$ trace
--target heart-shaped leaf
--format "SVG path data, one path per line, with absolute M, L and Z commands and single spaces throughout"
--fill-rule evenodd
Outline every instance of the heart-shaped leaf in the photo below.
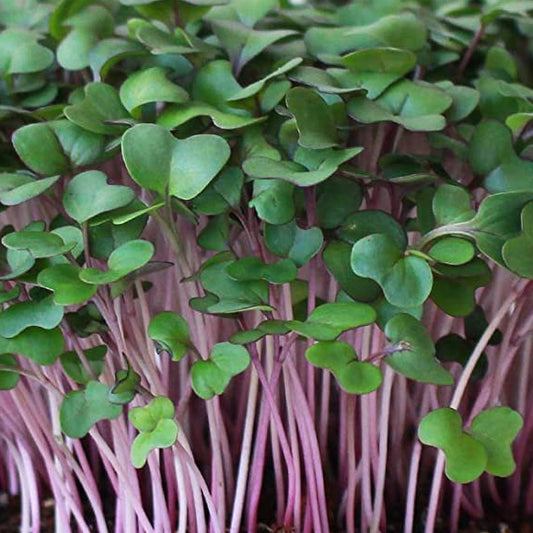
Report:
M 301 335 L 321 341 L 331 341 L 336 339 L 339 335 L 345 331 L 373 323 L 376 319 L 376 314 L 374 309 L 370 306 L 366 304 L 357 302 L 336 302 L 334 303 L 327 303 L 319 306 L 310 314 L 305 322 L 294 320 L 286 322 L 287 327 Z
M 189 98 L 188 94 L 184 89 L 168 80 L 165 70 L 161 67 L 153 67 L 136 72 L 127 78 L 120 88 L 119 96 L 124 107 L 133 115 L 137 117 L 137 109 L 143 105 L 149 103 L 159 102 L 180 103 L 186 102 Z
M 328 342 L 319 342 L 309 347 L 306 351 L 306 357 L 310 363 L 321 368 L 324 368 L 332 371 L 338 381 L 341 388 L 347 392 L 353 394 L 365 394 L 374 391 L 380 386 L 382 379 L 381 371 L 375 366 L 370 363 L 358 361 L 355 351 L 352 346 L 346 343 L 337 341 L 330 341 Z
M 365 210 L 354 213 L 347 218 L 339 229 L 339 236 L 340 240 L 348 242 L 352 244 L 369 235 L 377 233 L 388 235 L 393 240 L 397 247 L 403 250 L 407 247 L 407 236 L 404 228 L 389 214 L 383 211 L 377 210 Z
M 282 257 L 287 257 L 293 261 L 299 267 L 309 262 L 321 249 L 323 242 L 323 235 L 321 229 L 314 227 L 305 230 L 298 227 L 294 220 L 286 224 L 278 225 L 266 224 L 264 232 L 266 245 L 271 252 Z
M 47 330 L 37 327 L 29 327 L 14 337 L 8 339 L 0 336 L 0 353 L 10 353 L 22 355 L 31 359 L 40 365 L 50 365 L 54 364 L 58 357 L 64 350 L 64 340 L 59 328 Z
M 158 421 L 156 426 L 153 430 L 139 434 L 132 443 L 131 454 L 131 459 L 132 463 L 135 468 L 142 468 L 145 464 L 149 453 L 155 449 L 162 448 L 168 448 L 174 444 L 178 435 L 178 426 L 174 420 L 167 419 L 163 419 Z
M 39 273 L 37 280 L 40 285 L 54 292 L 54 302 L 59 305 L 73 305 L 82 303 L 91 298 L 96 292 L 98 287 L 84 282 L 78 277 L 82 269 L 73 264 L 60 264 L 46 268 Z
M 373 101 L 364 96 L 355 96 L 348 104 L 348 112 L 351 117 L 358 121 L 366 124 L 384 121 L 394 122 L 411 131 L 439 131 L 445 127 L 446 121 L 442 113 L 452 105 L 452 98 L 443 91 L 431 85 L 420 82 L 413 82 L 405 79 L 388 88 L 380 97 Z
M 123 136 L 122 143 L 123 158 L 132 177 L 139 185 L 163 194 L 167 186 L 170 194 L 184 200 L 189 200 L 201 193 L 216 176 L 228 160 L 230 155 L 230 147 L 224 139 L 215 135 L 196 135 L 183 140 L 176 139 L 165 129 L 157 125 L 141 124 L 132 128 Z
M 270 224 L 278 225 L 282 225 L 290 223 L 294 217 L 295 211 L 293 196 L 294 186 L 289 183 L 278 180 L 254 180 L 253 187 L 253 197 L 249 204 L 249 206 L 255 209 L 259 218 Z
M 65 242 L 59 235 L 52 233 L 37 231 L 22 230 L 22 231 L 10 233 L 3 237 L 2 242 L 6 248 L 19 251 L 24 250 L 28 252 L 35 258 L 46 258 L 64 254 L 70 251 L 76 246 L 76 242 Z
M 435 360 L 435 347 L 425 327 L 415 318 L 408 314 L 400 313 L 392 317 L 386 325 L 385 334 L 392 344 L 387 351 L 391 354 L 386 357 L 386 362 L 396 371 L 412 379 L 425 383 L 432 383 L 442 385 L 453 385 L 453 376 Z
M 63 318 L 63 307 L 57 305 L 53 302 L 52 297 L 46 297 L 39 301 L 26 301 L 14 304 L 9 307 L 0 313 L 0 336 L 7 338 L 12 338 L 28 328 L 34 326 L 48 330 L 53 329 L 59 325 Z
M 201 283 L 208 294 L 208 300 L 204 301 L 206 307 L 202 307 L 202 311 L 212 313 L 220 313 L 224 314 L 256 309 L 270 310 L 272 308 L 267 305 L 268 299 L 268 284 L 265 280 L 239 281 L 230 278 L 226 268 L 233 263 L 233 259 L 225 254 L 219 254 L 214 261 L 203 267 L 200 276 Z M 200 303 L 198 301 L 192 300 L 191 305 Z
M 122 278 L 145 265 L 152 258 L 154 251 L 154 245 L 148 241 L 140 240 L 133 240 L 124 244 L 112 252 L 109 258 L 107 271 L 101 271 L 95 268 L 88 268 L 81 271 L 79 277 L 83 282 L 98 285 L 112 283 Z
M 124 206 L 130 203 L 135 197 L 135 193 L 131 188 L 120 185 L 111 185 L 107 184 L 107 177 L 103 172 L 97 171 L 88 171 L 77 175 L 67 185 L 63 199 L 63 204 L 68 215 L 81 224 L 98 215 Z
M 334 277 L 342 290 L 355 301 L 372 302 L 379 296 L 380 292 L 379 285 L 369 278 L 364 278 L 356 275 L 351 268 L 350 264 L 351 260 L 351 246 L 346 243 L 338 241 L 330 241 L 323 253 L 323 258 L 327 269 Z
M 481 475 L 487 466 L 488 456 L 485 447 L 476 439 L 462 430 L 462 420 L 460 415 L 456 410 L 449 408 L 441 408 L 426 415 L 421 422 L 418 429 L 418 435 L 422 443 L 439 448 L 443 451 L 446 457 L 445 473 L 448 478 L 457 483 L 468 483 L 473 481 Z
M 404 256 L 403 252 L 389 236 L 384 234 L 372 234 L 357 241 L 352 248 L 351 261 L 352 270 L 359 276 L 373 279 L 381 286 L 388 301 L 393 305 L 401 307 L 415 307 L 422 304 L 429 296 L 431 291 L 433 280 L 431 269 L 425 260 L 414 255 Z
M 189 327 L 186 321 L 181 315 L 169 311 L 165 311 L 154 316 L 150 322 L 147 332 L 150 338 L 157 342 L 163 350 L 167 351 L 171 356 L 173 361 L 178 361 L 182 359 L 191 346 Z
M 250 361 L 250 356 L 248 352 L 244 347 L 225 342 L 216 344 L 212 350 L 209 359 L 195 362 L 191 368 L 191 378 L 193 388 L 197 395 L 204 399 L 209 399 L 216 395 L 222 394 L 227 387 L 232 378 L 248 368 Z
M 485 468 L 487 472 L 493 475 L 501 477 L 506 477 L 512 474 L 516 467 L 511 448 L 513 442 L 523 425 L 523 420 L 521 415 L 517 412 L 507 407 L 500 406 L 489 409 L 480 413 L 475 417 L 469 430 L 473 437 L 483 445 L 487 453 L 487 463 Z
M 64 109 L 64 114 L 70 121 L 84 129 L 92 132 L 104 135 L 122 133 L 124 126 L 108 123 L 112 121 L 131 120 L 130 115 L 121 103 L 118 93 L 112 86 L 102 83 L 90 83 L 84 86 L 84 98 L 80 101 L 72 105 L 68 106 Z
M 63 432 L 68 436 L 72 438 L 81 438 L 87 435 L 93 425 L 102 420 L 108 420 L 116 418 L 122 413 L 122 406 L 111 404 L 108 399 L 108 389 L 105 384 L 94 381 L 90 381 L 84 390 L 78 390 L 68 393 L 63 399 L 60 410 L 60 421 Z

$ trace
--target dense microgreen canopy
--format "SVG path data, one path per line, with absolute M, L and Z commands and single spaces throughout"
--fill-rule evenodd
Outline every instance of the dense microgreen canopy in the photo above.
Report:
M 506 1 L 310 1 L 298 8 L 288 0 L 32 0 L 22 4 L 8 0 L 0 8 L 0 199 L 0 390 L 12 390 L 27 378 L 48 389 L 54 430 L 74 439 L 91 434 L 101 441 L 131 445 L 132 466 L 166 474 L 180 465 L 169 492 L 193 494 L 178 530 L 204 531 L 202 494 L 209 489 L 193 480 L 196 463 L 182 465 L 177 455 L 190 456 L 189 431 L 200 444 L 191 456 L 214 454 L 197 472 L 211 475 L 215 505 L 224 516 L 212 531 L 225 530 L 225 485 L 233 486 L 234 440 L 227 427 L 247 440 L 237 491 L 242 500 L 250 455 L 260 472 L 273 459 L 278 501 L 290 494 L 283 530 L 325 531 L 332 508 L 313 509 L 323 481 L 308 464 L 329 449 L 329 423 L 339 430 L 341 455 L 326 464 L 352 468 L 363 479 L 362 492 L 342 476 L 341 508 L 349 517 L 358 493 L 368 504 L 371 487 L 381 487 L 388 436 L 376 446 L 355 444 L 354 419 L 368 420 L 367 407 L 385 401 L 367 439 L 387 426 L 389 416 L 412 417 L 410 429 L 392 427 L 403 440 L 417 423 L 419 440 L 444 452 L 446 474 L 453 482 L 468 483 L 485 473 L 508 477 L 516 468 L 511 447 L 523 424 L 521 414 L 498 403 L 515 401 L 526 410 L 526 381 L 515 380 L 522 401 L 499 390 L 532 326 L 526 315 L 531 285 L 515 285 L 515 278 L 533 279 L 533 95 L 530 71 L 533 3 Z M 384 524 L 379 493 L 372 509 L 362 513 L 361 530 L 376 532 Z M 143 520 L 136 491 L 121 496 L 129 525 Z M 260 477 L 250 472 L 250 532 L 256 528 Z M 480 387 L 479 401 L 459 407 L 467 386 Z M 425 531 L 430 531 L 439 499 L 435 488 Z M 208 417 L 197 422 L 188 410 L 204 404 Z M 304 476 L 309 487 L 308 503 L 298 505 Z M 352 455 L 361 450 L 368 463 L 356 469 Z M 106 458 L 116 471 L 109 478 L 118 487 L 122 481 L 120 469 Z M 221 414 L 227 403 L 238 402 L 238 414 Z M 197 524 L 186 528 L 187 512 L 195 508 Z M 164 496 L 153 488 L 154 516 Z M 409 395 L 417 408 L 394 408 Z M 272 440 L 272 458 L 265 459 L 267 437 Z M 94 481 L 77 480 L 90 494 Z M 506 337 L 501 320 L 516 328 Z M 171 531 L 170 519 L 153 530 Z M 320 421 L 319 437 L 311 436 L 314 422 Z M 128 420 L 140 433 L 124 432 Z M 56 464 L 61 480 L 67 460 Z M 417 476 L 418 459 L 414 456 L 411 475 Z M 254 426 L 257 396 L 262 403 Z M 281 455 L 291 474 L 281 472 Z

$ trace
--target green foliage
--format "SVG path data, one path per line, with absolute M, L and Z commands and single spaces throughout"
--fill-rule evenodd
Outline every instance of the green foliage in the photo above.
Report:
M 491 285 L 493 268 L 504 268 L 520 277 L 533 279 L 532 91 L 525 56 L 531 48 L 530 2 L 359 2 L 310 2 L 300 9 L 283 0 L 71 0 L 19 3 L 10 0 L 0 7 L 0 120 L 5 133 L 0 140 L 0 208 L 14 225 L 0 229 L 0 389 L 15 388 L 31 359 L 31 366 L 56 365 L 61 385 L 73 382 L 83 388 L 66 392 L 60 411 L 61 428 L 70 438 L 84 437 L 99 420 L 118 418 L 123 405 L 151 394 L 144 371 L 157 371 L 162 351 L 190 377 L 194 392 L 205 400 L 224 393 L 233 377 L 247 370 L 253 354 L 261 365 L 293 348 L 315 366 L 333 373 L 342 391 L 361 395 L 380 389 L 383 363 L 419 383 L 452 386 L 455 364 L 465 367 L 490 320 L 478 302 L 478 289 Z M 458 412 L 446 408 L 429 413 L 420 426 L 420 440 L 445 451 L 447 476 L 460 483 L 474 480 L 484 471 L 505 477 L 514 469 L 510 446 L 521 426 L 521 417 L 504 406 L 481 412 L 465 430 Z M 132 446 L 132 464 L 142 468 L 151 450 L 173 446 L 178 430 L 172 401 L 158 395 L 148 406 L 130 409 L 130 421 L 140 432 Z M 380 329 L 389 342 L 381 352 L 358 357 L 353 346 Z M 455 327 L 431 339 L 428 318 L 445 314 L 462 322 L 464 331 Z M 491 350 L 484 351 L 469 378 L 489 379 Z M 67 340 L 66 347 L 62 331 L 88 341 Z M 159 353 L 136 347 L 143 339 Z M 146 331 L 131 322 L 141 318 Z
M 232 378 L 245 370 L 250 365 L 250 356 L 248 352 L 244 347 L 225 342 L 216 344 L 212 349 L 208 359 L 195 362 L 191 368 L 191 376 L 192 386 L 197 395 L 206 400 L 223 393 L 229 384 Z
M 121 414 L 122 410 L 120 406 L 112 404 L 108 399 L 108 388 L 102 383 L 95 381 L 89 381 L 85 389 L 72 391 L 65 396 L 61 405 L 60 416 L 61 428 L 66 435 L 72 438 L 80 438 L 86 435 L 90 431 L 91 427 L 99 421 L 117 418 Z
M 178 427 L 174 419 L 174 405 L 168 398 L 160 396 L 155 398 L 146 406 L 133 408 L 129 413 L 129 418 L 133 426 L 141 432 L 133 441 L 131 451 L 131 460 L 135 468 L 141 468 L 146 462 L 148 454 L 153 450 L 159 448 L 166 448 L 172 446 L 177 439 L 178 431 Z
M 522 417 L 515 411 L 507 407 L 496 407 L 480 413 L 474 418 L 470 427 L 466 430 L 462 430 L 462 420 L 460 415 L 457 411 L 450 408 L 439 409 L 426 415 L 420 424 L 418 431 L 419 438 L 423 443 L 440 448 L 446 454 L 446 475 L 451 480 L 460 483 L 468 483 L 475 480 L 485 471 L 497 476 L 506 477 L 514 471 L 515 465 L 510 447 L 522 426 Z

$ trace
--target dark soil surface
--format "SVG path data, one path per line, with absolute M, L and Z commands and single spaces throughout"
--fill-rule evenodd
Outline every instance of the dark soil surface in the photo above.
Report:
M 17 497 L 8 498 L 6 493 L 0 493 L 0 533 L 20 533 L 20 499 Z M 519 525 L 509 525 L 503 522 L 497 523 L 472 523 L 467 527 L 460 530 L 460 533 L 533 533 L 533 521 L 529 521 Z M 54 524 L 54 503 L 52 499 L 46 499 L 42 501 L 41 514 L 41 526 L 40 533 L 55 533 Z M 273 528 L 263 524 L 258 529 L 258 533 L 289 533 L 282 530 Z M 396 527 L 392 525 L 387 529 L 391 533 L 400 533 L 404 530 L 402 526 Z M 445 533 L 441 529 L 439 533 Z M 108 522 L 112 523 L 112 519 Z

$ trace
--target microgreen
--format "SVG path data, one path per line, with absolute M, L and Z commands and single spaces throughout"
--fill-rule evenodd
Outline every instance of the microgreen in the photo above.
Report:
M 129 530 L 153 532 L 256 531 L 262 522 L 274 531 L 376 533 L 382 529 L 458 531 L 461 524 L 486 518 L 517 522 L 530 514 L 527 443 L 531 436 L 531 281 L 533 277 L 533 118 L 531 1 L 337 0 L 2 0 L 0 7 L 0 340 L 0 492 L 21 494 L 21 530 L 39 531 L 39 496 L 54 498 L 56 531 Z M 476 481 L 471 490 L 453 486 Z M 510 477 L 495 485 L 490 476 Z

